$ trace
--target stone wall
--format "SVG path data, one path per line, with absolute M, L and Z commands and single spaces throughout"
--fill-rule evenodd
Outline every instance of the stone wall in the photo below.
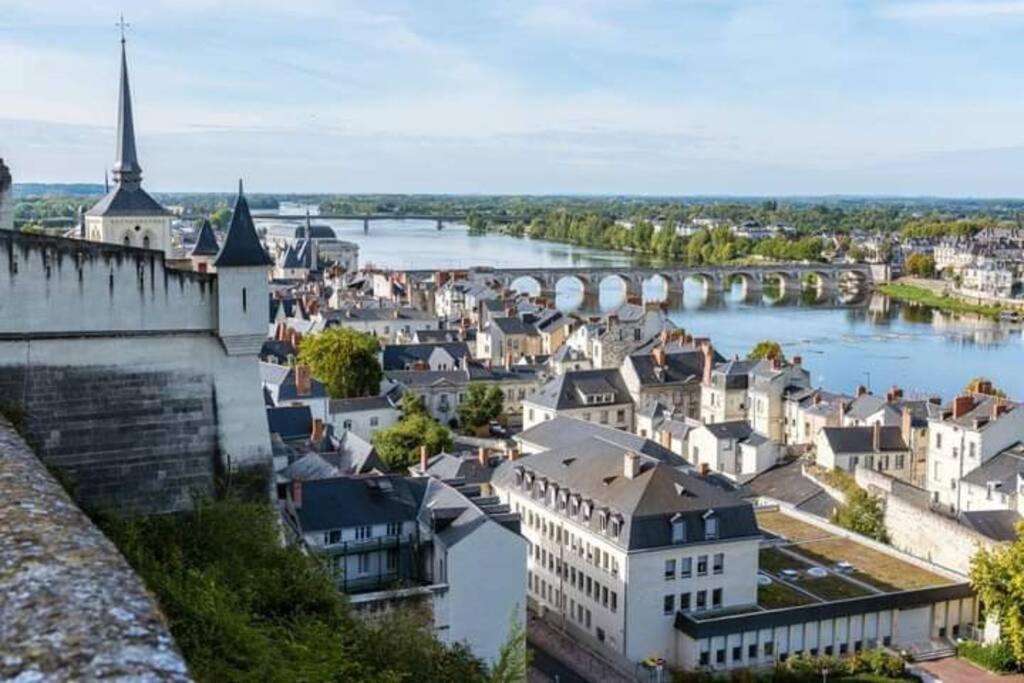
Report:
M 117 680 L 186 682 L 191 679 L 170 635 L 164 617 L 143 584 L 111 542 L 81 512 L 5 420 L 0 418 L 0 623 L 0 679 L 22 681 Z
M 10 171 L 4 164 L 2 158 L 0 158 L 0 231 L 6 230 L 9 231 L 13 230 L 13 215 L 14 211 L 13 200 L 13 180 Z

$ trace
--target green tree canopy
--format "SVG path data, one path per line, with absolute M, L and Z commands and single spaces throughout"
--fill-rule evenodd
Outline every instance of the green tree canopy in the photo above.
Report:
M 499 386 L 493 385 L 489 386 L 479 383 L 472 383 L 469 387 L 466 399 L 462 401 L 458 408 L 459 424 L 464 429 L 471 430 L 486 425 L 490 420 L 495 419 L 502 413 L 504 401 L 504 395 Z
M 331 398 L 347 398 L 376 395 L 380 389 L 382 370 L 377 358 L 379 347 L 374 337 L 343 327 L 331 327 L 318 334 L 304 338 L 300 345 L 298 361 L 309 366 L 314 377 L 324 383 Z
M 1018 525 L 1018 535 L 1013 543 L 1005 547 L 980 550 L 972 557 L 970 575 L 971 582 L 987 612 L 999 621 L 1003 642 L 1009 646 L 1017 663 L 1024 663 L 1024 539 L 1020 534 L 1024 530 Z
M 983 394 L 1003 398 L 1007 397 L 1005 392 L 994 385 L 991 380 L 982 376 L 972 378 L 963 389 L 964 393 L 973 394 Z
M 420 446 L 426 446 L 431 456 L 452 447 L 452 439 L 450 431 L 427 414 L 422 401 L 411 392 L 406 392 L 402 398 L 403 415 L 401 419 L 389 427 L 374 433 L 373 443 L 380 458 L 390 470 L 401 470 L 418 462 Z
M 209 218 L 212 226 L 220 230 L 225 230 L 227 227 L 230 221 L 232 213 L 231 209 L 223 207 L 212 212 Z
M 912 253 L 906 260 L 905 267 L 907 272 L 912 275 L 929 278 L 934 276 L 936 272 L 935 261 L 932 256 L 921 253 Z
M 777 359 L 781 361 L 786 360 L 780 344 L 772 340 L 763 340 L 756 344 L 747 356 L 748 360 Z

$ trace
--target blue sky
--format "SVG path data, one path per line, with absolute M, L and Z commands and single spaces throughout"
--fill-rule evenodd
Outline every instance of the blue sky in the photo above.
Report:
M 714 194 L 924 194 L 958 196 L 1024 196 L 1024 0 L 678 0 L 670 3 L 635 0 L 358 2 L 342 0 L 158 0 L 129 4 L 129 58 L 142 164 L 151 190 L 230 190 L 240 174 L 253 191 Z M 19 181 L 99 181 L 112 160 L 118 57 L 116 19 L 125 3 L 33 0 L 0 0 L 0 151 Z

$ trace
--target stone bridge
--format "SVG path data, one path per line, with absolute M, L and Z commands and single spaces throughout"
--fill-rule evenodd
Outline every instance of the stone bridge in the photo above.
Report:
M 513 284 L 525 280 L 532 281 L 542 293 L 551 294 L 562 280 L 576 281 L 586 297 L 596 295 L 602 282 L 612 277 L 622 282 L 628 295 L 640 295 L 645 281 L 661 279 L 668 294 L 681 292 L 687 279 L 698 279 L 709 292 L 726 290 L 735 279 L 739 280 L 747 293 L 759 291 L 767 284 L 776 284 L 783 293 L 810 287 L 827 294 L 839 289 L 868 290 L 877 282 L 888 280 L 888 267 L 868 264 L 778 263 L 771 264 L 717 266 L 611 267 L 507 268 L 476 267 L 459 271 L 406 271 L 407 276 L 416 282 L 437 285 L 452 277 L 504 288 L 511 288 Z

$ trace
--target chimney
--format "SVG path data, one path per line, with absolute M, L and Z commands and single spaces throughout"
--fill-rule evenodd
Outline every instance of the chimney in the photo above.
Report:
M 477 456 L 479 464 L 483 467 L 488 467 L 489 465 L 488 450 L 484 447 L 479 447 L 478 449 Z
M 654 362 L 657 367 L 664 367 L 666 363 L 665 351 L 663 346 L 660 345 L 655 347 L 652 351 L 652 355 Z
M 781 360 L 778 355 L 774 355 L 770 358 L 771 366 L 773 370 L 777 371 L 781 369 Z
M 520 454 L 519 453 L 519 449 L 513 446 L 508 452 L 508 459 L 510 462 L 518 459 Z
M 995 420 L 1008 411 L 1008 407 L 1001 397 L 994 397 L 992 404 L 992 419 Z
M 427 474 L 428 465 L 429 453 L 427 445 L 421 445 L 419 450 L 420 462 L 420 470 L 421 474 Z
M 311 392 L 311 384 L 308 365 L 300 364 L 295 366 L 295 379 L 296 391 L 299 396 L 308 396 Z
M 859 385 L 856 387 L 856 391 L 855 393 L 857 397 L 863 396 L 863 395 L 867 394 L 867 388 L 863 385 Z
M 957 419 L 969 412 L 974 406 L 974 400 L 972 396 L 968 395 L 961 395 L 954 398 L 952 409 L 952 415 L 953 419 Z
M 710 465 L 706 462 L 701 462 L 699 468 L 699 472 L 700 476 L 705 477 L 710 473 Z
M 323 420 L 316 418 L 313 421 L 311 440 L 315 443 L 317 443 L 323 439 L 325 432 L 325 426 Z
M 637 453 L 630 451 L 624 454 L 624 475 L 627 479 L 634 480 L 640 473 L 640 469 L 641 463 L 640 458 Z
M 508 353 L 505 357 L 505 369 L 510 369 L 514 366 L 513 357 L 514 357 L 512 353 Z
M 796 366 L 798 367 L 802 365 L 802 356 L 797 355 L 799 356 L 794 356 L 792 359 L 792 365 Z
M 812 396 L 812 402 L 814 405 L 818 405 L 821 401 L 821 397 L 819 392 L 815 391 Z
M 905 443 L 909 446 L 911 442 L 912 430 L 912 415 L 910 409 L 904 405 L 901 415 L 901 434 Z
M 672 436 L 670 432 L 666 430 L 662 430 L 659 435 L 660 435 L 661 445 L 666 448 L 671 449 L 671 438 Z
M 700 349 L 703 354 L 703 372 L 702 381 L 705 386 L 710 386 L 711 382 L 711 377 L 713 366 L 714 352 L 710 341 L 702 341 L 700 345 Z
M 887 403 L 892 403 L 902 398 L 903 392 L 897 385 L 893 385 L 889 390 L 886 395 L 886 399 Z
M 881 448 L 881 424 L 877 422 L 872 425 L 872 448 L 874 452 L 880 452 Z
M 293 479 L 291 483 L 291 495 L 293 507 L 296 509 L 301 509 L 303 502 L 303 482 L 299 479 Z

